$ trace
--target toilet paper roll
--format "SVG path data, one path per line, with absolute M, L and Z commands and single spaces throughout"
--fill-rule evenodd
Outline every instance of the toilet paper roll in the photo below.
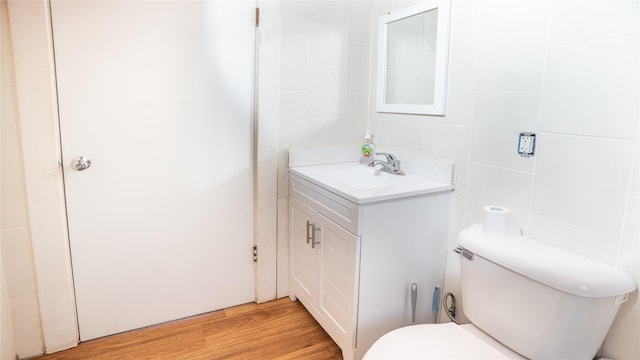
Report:
M 485 206 L 484 209 L 483 232 L 488 235 L 499 236 L 507 236 L 512 226 L 511 213 L 509 209 L 498 206 Z

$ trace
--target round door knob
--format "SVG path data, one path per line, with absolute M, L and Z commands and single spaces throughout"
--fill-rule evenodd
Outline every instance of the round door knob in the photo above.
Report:
M 88 169 L 91 165 L 91 161 L 88 157 L 80 156 L 81 157 L 77 157 L 72 160 L 71 165 L 72 169 L 76 170 L 77 171 L 82 171 Z

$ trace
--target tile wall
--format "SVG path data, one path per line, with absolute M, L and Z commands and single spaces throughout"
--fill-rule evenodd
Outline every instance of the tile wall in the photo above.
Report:
M 640 0 L 482 0 L 452 0 L 451 36 L 446 117 L 376 113 L 375 109 L 377 18 L 385 13 L 416 3 L 412 1 L 303 2 L 282 0 L 282 61 L 281 70 L 278 250 L 286 252 L 286 149 L 291 146 L 304 147 L 340 145 L 358 146 L 367 126 L 373 130 L 377 145 L 391 150 L 451 159 L 457 164 L 449 249 L 453 247 L 459 229 L 482 220 L 481 207 L 490 203 L 510 208 L 528 236 L 621 267 L 639 282 L 639 205 L 640 55 Z M 614 358 L 640 358 L 640 302 L 636 291 L 623 306 L 604 345 L 603 355 Z M 538 133 L 537 156 L 523 159 L 515 153 L 518 132 L 531 131 Z M 449 252 L 445 288 L 459 295 L 457 257 Z M 281 266 L 280 284 L 285 277 Z
M 2 1 L 2 22 L 1 37 L 2 49 L 2 80 L 1 147 L 1 181 L 0 196 L 1 200 L 0 219 L 2 265 L 4 269 L 3 274 L 6 278 L 6 288 L 11 308 L 15 341 L 15 350 L 21 358 L 42 354 L 43 350 L 37 290 L 25 192 L 23 165 L 18 122 L 18 115 L 15 102 L 15 81 L 13 75 L 13 59 L 6 12 L 6 2 Z

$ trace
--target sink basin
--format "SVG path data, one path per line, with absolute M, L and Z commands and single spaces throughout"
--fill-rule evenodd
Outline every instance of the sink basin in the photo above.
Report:
M 355 203 L 360 204 L 443 191 L 452 190 L 453 186 L 449 184 L 410 174 L 402 176 L 377 171 L 373 168 L 359 163 L 339 163 L 335 164 L 306 166 L 290 168 L 290 172 L 297 175 L 345 198 Z

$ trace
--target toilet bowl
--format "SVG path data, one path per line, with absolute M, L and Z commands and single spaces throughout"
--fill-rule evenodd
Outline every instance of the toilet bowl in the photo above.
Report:
M 615 267 L 586 258 L 523 236 L 500 236 L 484 233 L 479 223 L 464 230 L 459 235 L 457 252 L 460 256 L 460 271 L 461 291 L 464 297 L 463 311 L 472 324 L 458 325 L 453 323 L 414 325 L 398 329 L 385 334 L 374 343 L 364 356 L 365 360 L 396 359 L 462 359 L 466 358 L 493 359 L 592 359 L 600 347 L 621 304 L 627 300 L 628 294 L 636 289 L 636 285 L 629 275 Z
M 408 359 L 496 359 L 526 359 L 490 337 L 472 324 L 459 325 L 452 323 L 445 324 L 427 324 L 410 326 L 391 331 L 379 339 L 369 350 L 362 359 L 370 360 L 395 359 L 399 360 Z

